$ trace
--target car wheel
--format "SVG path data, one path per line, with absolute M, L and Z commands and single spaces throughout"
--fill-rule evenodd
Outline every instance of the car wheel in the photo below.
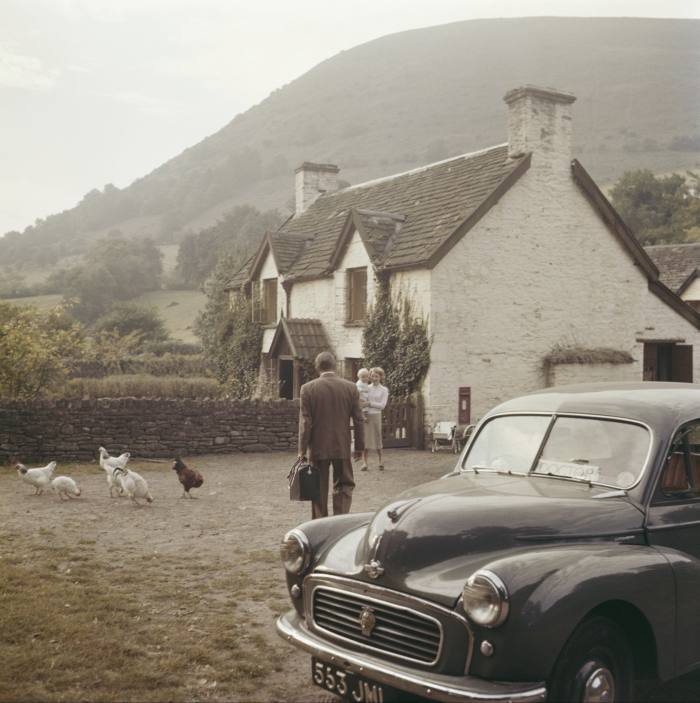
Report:
M 548 687 L 548 700 L 582 703 L 612 703 L 632 700 L 634 673 L 633 657 L 624 633 L 616 623 L 604 617 L 592 617 L 578 626 L 564 647 L 555 665 Z

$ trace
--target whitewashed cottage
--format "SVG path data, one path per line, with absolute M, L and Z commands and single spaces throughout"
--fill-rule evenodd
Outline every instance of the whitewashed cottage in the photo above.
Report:
M 338 191 L 338 166 L 305 162 L 296 171 L 296 213 L 275 232 L 266 235 L 254 257 L 231 279 L 230 290 L 258 291 L 261 303 L 254 312 L 266 326 L 262 351 L 264 365 L 284 397 L 297 397 L 302 366 L 319 351 L 330 347 L 342 363 L 341 371 L 352 379 L 362 356 L 362 327 L 380 278 L 389 280 L 393 294 L 401 290 L 427 322 L 433 339 L 430 369 L 422 388 L 428 424 L 438 420 L 474 421 L 500 400 L 549 385 L 581 381 L 646 379 L 691 381 L 700 375 L 700 315 L 662 282 L 656 266 L 578 161 L 572 158 L 572 106 L 574 95 L 527 85 L 507 92 L 508 142 Z

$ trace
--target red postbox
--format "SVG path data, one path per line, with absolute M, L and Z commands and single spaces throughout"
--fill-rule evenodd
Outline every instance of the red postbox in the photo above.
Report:
M 459 425 L 467 425 L 471 424 L 471 387 L 459 387 L 458 392 L 458 421 Z

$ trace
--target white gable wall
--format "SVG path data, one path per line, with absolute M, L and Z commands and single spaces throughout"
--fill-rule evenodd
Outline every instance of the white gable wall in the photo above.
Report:
M 609 380 L 642 380 L 643 344 L 636 339 L 684 338 L 694 345 L 694 379 L 700 380 L 700 332 L 648 290 L 646 277 L 600 219 L 571 177 L 539 164 L 534 153 L 532 166 L 495 206 L 432 270 L 430 321 L 434 337 L 429 383 L 425 388 L 428 422 L 456 419 L 457 387 L 468 386 L 472 389 L 472 420 L 479 418 L 494 405 L 510 397 L 544 387 L 542 359 L 554 345 L 613 348 L 630 352 L 635 363 L 611 367 Z
M 688 301 L 700 301 L 700 278 L 696 278 L 683 292 L 681 296 L 683 300 Z
M 395 303 L 400 298 L 407 299 L 412 301 L 414 314 L 430 324 L 431 296 L 431 271 L 427 268 L 395 272 L 391 278 L 391 285 L 392 297 Z
M 312 318 L 321 320 L 338 359 L 351 358 L 358 358 L 362 356 L 362 326 L 347 324 L 347 269 L 367 267 L 367 296 L 368 306 L 372 304 L 376 284 L 370 259 L 358 233 L 355 231 L 344 255 L 332 276 L 311 281 L 296 283 L 292 286 L 290 305 L 290 318 Z

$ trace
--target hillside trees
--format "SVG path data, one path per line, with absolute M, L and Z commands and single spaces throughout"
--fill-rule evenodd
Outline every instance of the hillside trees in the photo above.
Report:
M 214 270 L 219 258 L 223 256 L 234 255 L 229 273 L 240 267 L 260 240 L 264 232 L 277 229 L 282 221 L 282 215 L 276 210 L 261 212 L 251 205 L 240 205 L 229 211 L 215 226 L 185 236 L 180 244 L 175 271 L 170 282 L 171 287 L 184 288 L 199 288 Z
M 687 179 L 678 174 L 657 177 L 649 170 L 626 171 L 611 190 L 611 202 L 626 223 L 630 227 L 642 244 L 661 244 L 700 240 L 700 181 L 697 175 L 689 172 Z
M 162 254 L 151 240 L 129 241 L 116 234 L 94 243 L 88 251 L 84 263 L 59 273 L 50 281 L 59 285 L 72 314 L 80 321 L 90 323 L 108 311 L 115 301 L 129 300 L 143 293 L 161 288 L 162 264 Z

